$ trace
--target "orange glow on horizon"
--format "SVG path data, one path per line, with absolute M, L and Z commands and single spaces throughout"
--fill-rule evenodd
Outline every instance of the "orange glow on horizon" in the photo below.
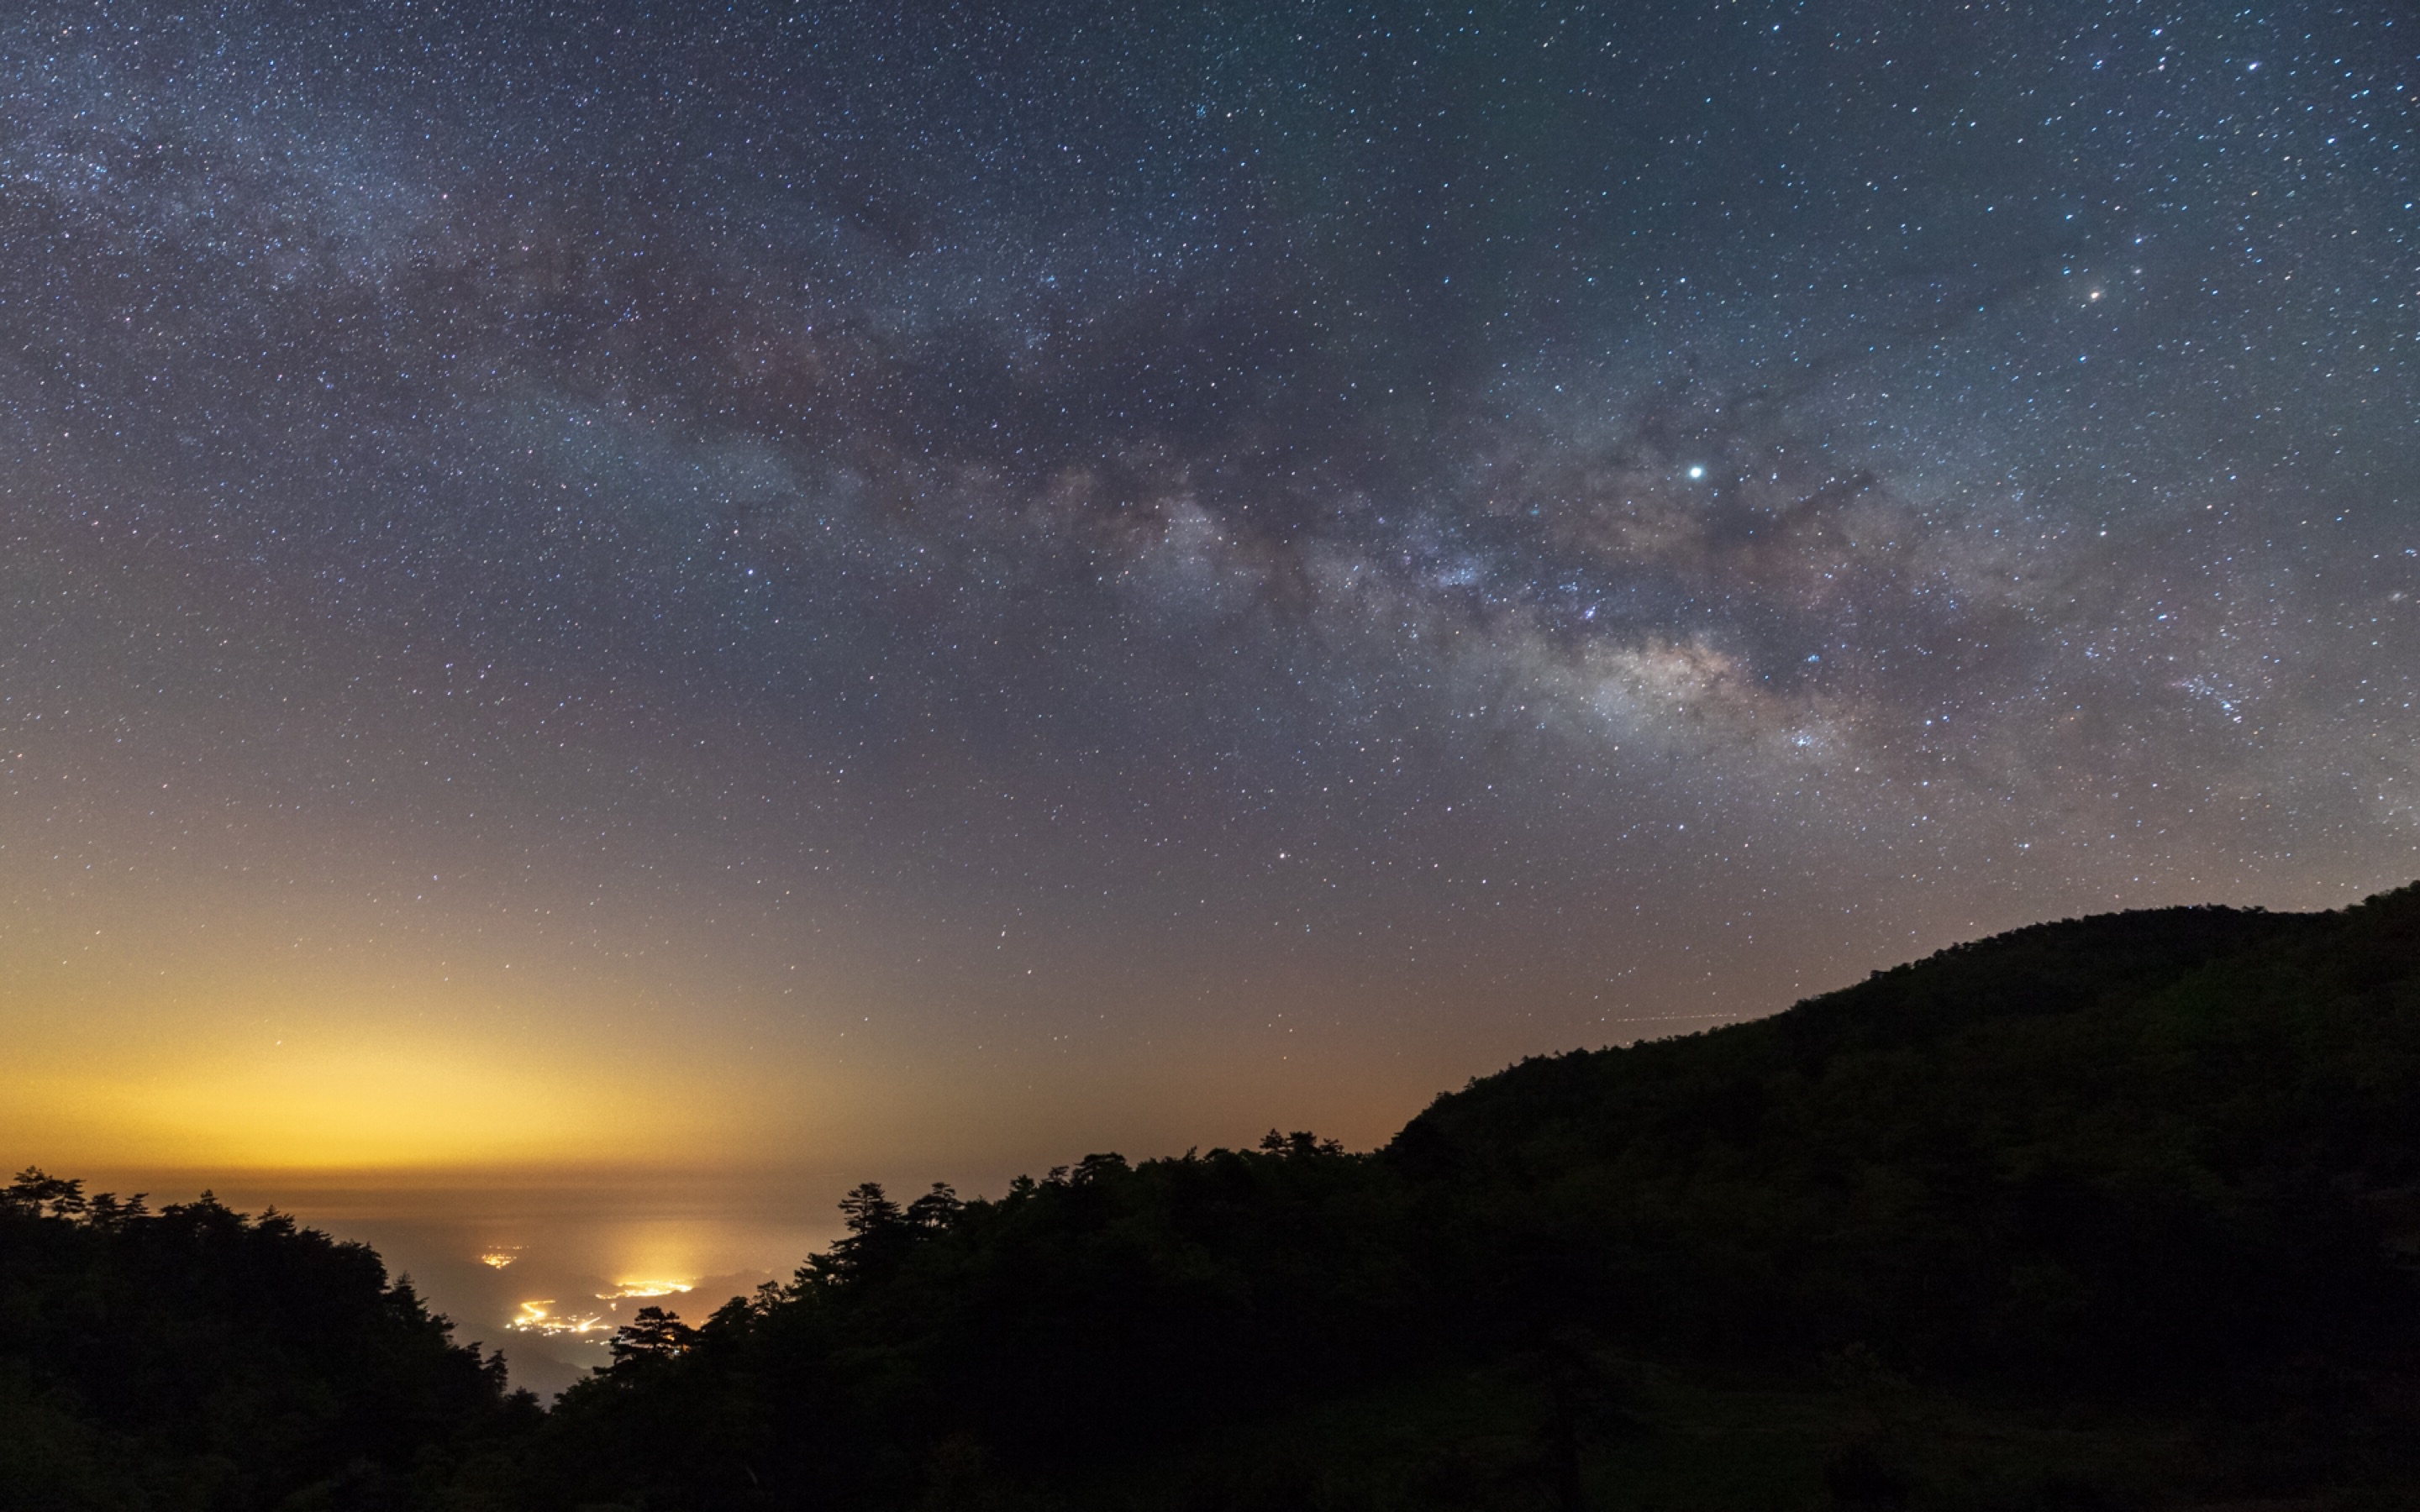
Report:
M 161 886 L 104 901 L 88 950 L 57 921 L 0 940 L 0 1000 L 12 1021 L 11 1054 L 0 1059 L 0 1144 L 51 1169 L 121 1173 L 128 1187 L 282 1190 L 338 1180 L 351 1187 L 530 1180 L 580 1187 L 797 1171 L 892 1174 L 913 1185 L 923 1169 L 1043 1169 L 1082 1150 L 1115 1148 L 1137 1159 L 1206 1144 L 1248 1141 L 1274 1123 L 1333 1130 L 1356 1145 L 1389 1133 L 1447 1079 L 1398 1056 L 1373 1061 L 1358 1047 L 1230 1043 L 1217 1016 L 1139 1045 L 1110 1036 L 1076 1051 L 970 1047 L 884 1004 L 881 988 L 833 975 L 775 1012 L 734 985 L 741 962 L 678 936 L 638 964 L 609 968 L 472 912 L 467 896 L 422 931 L 380 941 L 337 889 L 300 901 Z M 611 1282 L 719 1273 L 670 1237 L 597 1263 L 584 1291 Z M 1334 983 L 1311 977 L 1254 995 L 1255 1015 L 1325 1002 Z M 505 1248 L 491 1232 L 468 1238 L 465 1259 Z M 302 936 L 337 940 L 324 951 L 291 954 Z M 1167 1008 L 1144 994 L 1135 1013 Z
M 147 1065 L 74 1053 L 42 1055 L 40 1046 L 0 1073 L 0 1143 L 40 1150 L 65 1149 L 76 1165 L 268 1171 L 461 1170 L 481 1167 L 644 1167 L 714 1159 L 729 1142 L 735 1098 L 704 1072 L 686 1077 L 658 1068 L 644 1088 L 632 1088 L 590 1058 L 472 1040 L 444 1044 L 444 1029 L 433 1026 L 427 1041 L 303 1033 L 242 1048 L 182 1046 Z

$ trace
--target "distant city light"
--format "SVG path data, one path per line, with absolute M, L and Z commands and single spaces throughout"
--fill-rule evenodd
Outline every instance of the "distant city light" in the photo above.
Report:
M 688 1292 L 693 1288 L 693 1283 L 664 1280 L 624 1280 L 616 1283 L 617 1289 L 595 1294 L 598 1299 L 610 1301 L 635 1298 L 654 1298 Z
M 519 1315 L 505 1326 L 517 1331 L 550 1335 L 580 1335 L 610 1332 L 615 1327 L 613 1323 L 592 1313 L 558 1318 L 551 1310 L 555 1304 L 553 1298 L 520 1303 Z

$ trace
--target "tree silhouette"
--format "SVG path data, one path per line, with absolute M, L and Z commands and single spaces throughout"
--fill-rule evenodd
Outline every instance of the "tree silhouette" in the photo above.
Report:
M 616 1364 L 664 1359 L 680 1353 L 694 1346 L 700 1331 L 683 1323 L 675 1313 L 653 1304 L 639 1308 L 630 1323 L 619 1327 L 609 1348 Z
M 905 1213 L 906 1222 L 915 1229 L 929 1234 L 946 1229 L 963 1210 L 965 1206 L 949 1183 L 936 1181 L 927 1193 L 909 1203 Z
M 38 1167 L 28 1165 L 0 1196 L 0 1201 L 21 1212 L 70 1221 L 84 1216 L 88 1207 L 81 1180 L 64 1180 L 51 1177 Z
M 899 1205 L 889 1198 L 880 1183 L 868 1180 L 851 1189 L 838 1203 L 848 1233 L 860 1237 L 885 1232 L 900 1224 L 903 1215 Z

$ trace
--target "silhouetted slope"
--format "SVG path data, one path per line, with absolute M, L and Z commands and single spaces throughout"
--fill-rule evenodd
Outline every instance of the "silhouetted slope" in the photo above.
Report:
M 1484 1237 L 1464 1262 L 1466 1284 L 1523 1310 L 1582 1308 L 1630 1339 L 1771 1357 L 1864 1341 L 1929 1369 L 2198 1394 L 2277 1389 L 2296 1358 L 2329 1371 L 2391 1364 L 2411 1341 L 2410 1193 L 2420 1175 L 2420 1003 L 2413 998 L 2420 890 L 2409 888 L 2335 916 L 2280 916 L 2184 908 L 2040 926 L 1942 953 L 1759 1022 L 1681 1040 L 1527 1062 L 1439 1101 L 1402 1132 L 1384 1157 L 1454 1207 L 1453 1232 Z
M 1099 1154 L 986 1202 L 851 1193 L 846 1240 L 694 1325 L 649 1308 L 621 1335 L 613 1367 L 575 1387 L 541 1424 L 362 1249 L 202 1203 L 141 1216 L 29 1177 L 0 1201 L 0 1506 L 389 1506 L 694 1509 L 1071 1508 L 1813 1507 L 2070 1508 L 2205 1504 L 2351 1489 L 2374 1506 L 2420 1501 L 2420 887 L 2323 916 L 2180 908 L 2044 925 L 1950 950 L 1761 1021 L 1676 1040 L 1529 1060 L 1436 1101 L 1380 1152 L 1357 1156 L 1305 1134 L 1136 1165 Z
M 1102 1155 L 989 1203 L 853 1195 L 850 1237 L 783 1287 L 732 1304 L 693 1331 L 666 1322 L 629 1339 L 617 1367 L 569 1394 L 543 1435 L 538 1479 L 558 1505 L 613 1494 L 652 1506 L 1159 1505 L 1577 1505 L 1598 1487 L 1652 1486 L 1668 1505 L 1924 1501 L 1954 1480 L 1970 1506 L 2073 1482 L 2086 1498 L 2182 1494 L 2163 1476 L 2268 1486 L 2409 1477 L 2396 1451 L 2416 1341 L 2412 1192 L 2420 1181 L 2420 889 L 2329 916 L 2181 909 L 2045 925 L 1947 952 L 1759 1022 L 1672 1041 L 1528 1061 L 1437 1101 L 1376 1156 L 1353 1156 L 1303 1135 L 1137 1166 Z M 1801 1423 L 1766 1451 L 1774 1484 L 1755 1490 L 1736 1451 L 1688 1449 L 1726 1421 Z M 1885 1428 L 1914 1412 L 1933 1426 L 1904 1454 Z M 2293 1472 L 2256 1427 L 2291 1423 Z M 2056 1435 L 2007 1413 L 2068 1412 Z
M 0 1194 L 0 1508 L 246 1509 L 288 1506 L 404 1507 L 436 1496 L 456 1464 L 513 1425 L 535 1420 L 535 1403 L 505 1396 L 502 1363 L 451 1343 L 444 1319 L 431 1316 L 406 1285 L 389 1286 L 378 1255 L 362 1245 L 337 1242 L 272 1213 L 252 1220 L 207 1197 L 153 1213 L 30 1170 Z

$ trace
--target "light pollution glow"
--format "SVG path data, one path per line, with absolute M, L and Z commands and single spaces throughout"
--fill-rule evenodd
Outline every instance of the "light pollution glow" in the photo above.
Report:
M 568 1335 L 578 1337 L 611 1333 L 618 1325 L 594 1313 L 557 1317 L 551 1310 L 556 1304 L 553 1298 L 521 1302 L 519 1315 L 506 1325 L 516 1331 L 551 1336 Z
M 520 1302 L 517 1315 L 505 1325 L 516 1331 L 551 1336 L 585 1337 L 612 1332 L 617 1325 L 613 1320 L 592 1312 L 558 1315 L 552 1310 L 559 1304 L 556 1299 L 549 1298 Z M 613 1304 L 630 1299 L 654 1299 L 685 1294 L 694 1289 L 694 1282 L 660 1280 L 620 1282 L 613 1290 L 596 1293 L 597 1298 Z
M 374 912 L 327 896 L 368 890 L 358 873 L 299 895 L 291 881 L 245 877 L 170 901 L 143 887 L 101 900 L 101 927 L 73 941 L 60 899 L 28 900 L 0 945 L 0 996 L 23 1012 L 0 1086 L 0 1143 L 60 1168 L 355 1172 L 847 1165 L 964 1159 L 969 1139 L 1002 1123 L 1022 1125 L 1025 1138 L 996 1160 L 1049 1165 L 1072 1144 L 1112 1137 L 1195 1143 L 1205 1118 L 1235 1140 L 1291 1117 L 1369 1138 L 1452 1071 L 1433 1055 L 1409 1062 L 1394 1055 L 1344 1103 L 1319 1094 L 1310 1061 L 1277 1068 L 1281 1099 L 1254 1098 L 1227 1077 L 1196 1075 L 1237 1055 L 1178 1023 L 1158 1036 L 1165 1051 L 1112 1070 L 1123 1045 L 943 1049 L 929 1064 L 974 1073 L 949 1111 L 901 1103 L 886 1085 L 917 1052 L 918 1014 L 892 982 L 816 978 L 807 1024 L 777 1018 L 799 999 L 752 986 L 765 968 L 704 929 L 656 921 L 657 955 L 613 976 L 550 933 L 528 900 L 466 877 L 425 933 L 383 940 Z M 1279 1049 L 1303 1058 L 1338 1046 L 1309 1008 L 1316 981 L 1250 1000 L 1246 1012 L 1304 1026 Z M 1201 993 L 1136 975 L 1123 995 L 1139 1007 Z M 588 927 L 607 936 L 638 933 L 626 912 Z M 767 922 L 734 905 L 721 918 L 752 934 Z M 1063 975 L 1094 947 L 1073 941 L 1058 957 Z M 775 969 L 783 989 L 804 974 Z M 834 1004 L 876 1010 L 843 1017 Z

